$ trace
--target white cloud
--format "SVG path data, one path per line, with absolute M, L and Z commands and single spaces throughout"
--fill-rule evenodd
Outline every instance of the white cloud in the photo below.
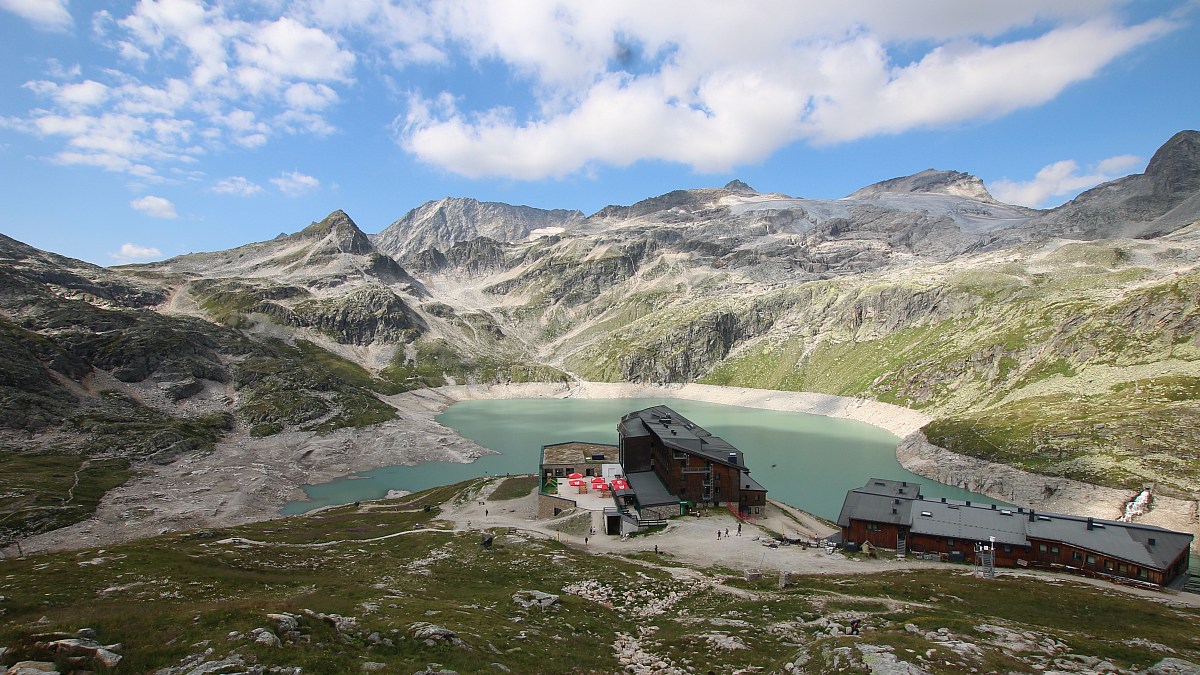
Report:
M 1135 24 L 1121 18 L 1133 0 L 1012 0 L 984 5 L 954 1 L 831 3 L 761 0 L 752 4 L 687 0 L 579 2 L 560 0 L 315 0 L 235 2 L 231 0 L 138 0 L 124 13 L 110 9 L 92 13 L 94 37 L 111 50 L 115 67 L 96 73 L 51 62 L 50 74 L 25 86 L 41 99 L 25 116 L 5 125 L 62 142 L 55 159 L 153 178 L 212 153 L 254 151 L 290 135 L 326 136 L 337 132 L 331 117 L 364 68 L 407 102 L 393 122 L 398 145 L 422 161 L 462 175 L 536 179 L 647 160 L 681 163 L 711 173 L 762 159 L 793 143 L 825 144 L 985 120 L 1048 102 L 1072 85 L 1092 78 L 1123 55 L 1177 27 L 1166 17 Z M 457 74 L 472 67 L 476 73 L 503 79 L 494 87 L 467 90 Z M 4 7 L 56 7 L 66 12 L 65 0 L 0 0 Z
M 152 260 L 162 258 L 162 253 L 158 248 L 141 246 L 133 243 L 124 243 L 118 252 L 110 253 L 110 257 L 121 263 L 127 263 L 148 260 Z
M 67 0 L 0 0 L 0 7 L 24 18 L 40 29 L 54 31 L 65 31 L 71 28 L 73 23 L 70 13 L 67 8 Z
M 204 154 L 238 148 L 257 149 L 276 136 L 270 123 L 279 124 L 285 134 L 327 135 L 336 130 L 323 114 L 341 98 L 333 86 L 350 86 L 357 55 L 339 45 L 339 37 L 291 16 L 264 15 L 270 4 L 211 2 L 196 0 L 138 0 L 125 16 L 114 15 L 111 9 L 92 13 L 92 36 L 113 51 L 113 63 L 132 67 L 127 72 L 111 66 L 85 80 L 78 65 L 68 68 L 56 61 L 49 61 L 49 79 L 29 81 L 23 86 L 44 99 L 22 118 L 10 118 L 8 126 L 64 143 L 53 159 L 62 163 L 93 166 L 155 180 Z
M 320 29 L 307 26 L 287 17 L 283 17 L 262 27 L 238 46 L 238 52 L 243 62 L 250 64 L 276 77 L 321 81 L 347 80 L 356 60 L 354 53 L 341 49 L 334 39 Z
M 989 184 L 989 191 L 1001 202 L 1042 208 L 1060 203 L 1082 191 L 1122 176 L 1142 163 L 1141 159 L 1132 155 L 1121 155 L 1102 160 L 1085 172 L 1075 160 L 1062 160 L 1046 166 L 1039 170 L 1034 178 L 1028 181 L 1013 181 L 1006 178 Z
M 63 105 L 69 107 L 82 107 L 95 106 L 104 102 L 108 97 L 109 88 L 103 84 L 90 79 L 83 82 L 66 85 L 57 89 L 56 98 Z
M 314 177 L 297 172 L 283 172 L 280 177 L 270 179 L 270 182 L 276 186 L 280 191 L 289 196 L 298 196 L 315 189 L 319 187 L 320 181 Z
M 284 94 L 287 104 L 293 108 L 312 110 L 320 110 L 338 102 L 338 94 L 326 84 L 318 84 L 314 85 L 306 82 L 299 82 L 288 87 Z
M 224 194 L 230 194 L 240 196 L 250 196 L 261 192 L 263 187 L 241 176 L 234 176 L 217 182 L 212 188 L 213 192 Z
M 130 206 L 135 209 L 152 217 L 167 219 L 174 219 L 178 217 L 174 205 L 168 200 L 164 198 L 156 196 L 148 195 L 131 201 Z
M 1051 100 L 1069 86 L 1089 78 L 1122 54 L 1175 28 L 1164 18 L 1126 26 L 1107 14 L 1109 3 L 1063 2 L 1051 8 L 1026 0 L 980 10 L 947 1 L 926 3 L 920 12 L 896 3 L 861 3 L 848 7 L 826 3 L 766 2 L 754 12 L 736 3 L 566 3 L 536 0 L 516 4 L 463 2 L 442 2 L 430 10 L 432 28 L 422 40 L 445 53 L 448 45 L 462 50 L 474 62 L 499 62 L 534 92 L 529 105 L 473 108 L 467 91 L 413 92 L 408 109 L 393 124 L 402 147 L 422 160 L 468 177 L 500 176 L 532 179 L 569 174 L 595 163 L 622 166 L 643 160 L 667 160 L 711 172 L 757 161 L 795 141 L 824 144 L 997 117 Z

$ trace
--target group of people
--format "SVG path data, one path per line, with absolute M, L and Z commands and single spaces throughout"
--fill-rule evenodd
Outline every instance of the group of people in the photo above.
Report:
M 742 527 L 741 521 L 737 525 L 736 533 L 737 537 L 741 535 Z M 717 540 L 722 540 L 722 531 L 719 527 L 717 530 Z M 725 538 L 729 538 L 730 536 L 729 528 L 725 528 L 723 532 Z

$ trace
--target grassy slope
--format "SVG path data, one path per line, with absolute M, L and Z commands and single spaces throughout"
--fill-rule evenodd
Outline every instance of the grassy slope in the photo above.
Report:
M 479 480 L 408 496 L 363 513 L 349 507 L 226 530 L 183 533 L 107 548 L 0 561 L 0 645 L 12 646 L 2 663 L 34 656 L 32 634 L 92 627 L 104 643 L 122 642 L 125 659 L 115 672 L 151 672 L 212 648 L 214 661 L 234 652 L 266 666 L 302 666 L 306 672 L 358 673 L 364 660 L 386 663 L 390 672 L 411 672 L 435 661 L 460 672 L 486 672 L 497 662 L 517 673 L 619 671 L 612 645 L 624 634 L 640 636 L 643 649 L 678 666 L 727 671 L 752 665 L 774 671 L 799 657 L 810 673 L 861 669 L 835 649 L 864 641 L 893 648 L 896 655 L 938 674 L 974 669 L 1028 672 L 1036 652 L 988 645 L 985 624 L 1007 626 L 1065 643 L 1055 652 L 1092 655 L 1125 667 L 1145 667 L 1162 657 L 1162 644 L 1183 658 L 1200 659 L 1200 646 L 1191 630 L 1200 614 L 1077 583 L 1008 577 L 985 583 L 969 574 L 934 570 L 862 576 L 802 576 L 780 591 L 774 578 L 746 583 L 719 569 L 701 569 L 699 582 L 688 582 L 658 565 L 680 563 L 648 552 L 623 557 L 588 555 L 555 542 L 499 533 L 494 551 L 481 548 L 478 533 L 416 532 L 438 524 L 441 503 L 473 498 Z M 340 637 L 327 622 L 305 617 L 300 620 L 301 637 L 272 648 L 229 633 L 275 627 L 264 615 L 275 611 L 302 614 L 304 609 L 358 618 L 359 627 Z M 455 631 L 467 647 L 429 646 L 411 637 L 409 626 L 425 620 Z M 944 628 L 981 649 L 976 656 L 963 656 L 906 626 L 928 631 Z M 547 610 L 519 608 L 511 596 L 523 588 L 561 594 L 560 604 Z M 830 637 L 818 619 L 847 621 L 862 617 L 868 630 L 863 638 Z M 714 646 L 708 636 L 734 637 L 749 649 L 726 650 Z M 583 583 L 596 593 L 591 599 L 564 590 Z M 738 587 L 733 594 L 712 583 Z
M 1132 264 L 1151 255 L 1129 242 L 1070 243 L 1048 253 L 1038 251 L 976 267 L 922 268 L 920 278 L 847 278 L 803 284 L 769 299 L 768 306 L 787 308 L 767 333 L 744 341 L 697 381 L 712 384 L 864 396 L 921 410 L 939 418 L 927 431 L 935 441 L 956 451 L 1041 472 L 1125 488 L 1155 482 L 1165 491 L 1186 496 L 1200 492 L 1200 284 L 1200 273 L 1168 275 Z M 678 357 L 671 350 L 689 348 L 687 329 L 701 315 L 718 311 L 750 317 L 761 298 L 722 297 L 684 298 L 635 295 L 607 310 L 591 333 L 580 333 L 583 344 L 565 362 L 585 378 L 613 381 L 629 377 L 629 362 L 670 363 Z

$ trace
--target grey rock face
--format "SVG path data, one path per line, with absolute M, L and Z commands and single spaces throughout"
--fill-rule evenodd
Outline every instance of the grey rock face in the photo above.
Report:
M 984 202 L 997 203 L 979 178 L 963 172 L 928 169 L 913 175 L 886 180 L 861 189 L 849 195 L 847 199 L 870 199 L 884 193 L 922 193 L 941 194 L 964 197 Z
M 373 238 L 376 247 L 383 253 L 399 258 L 431 248 L 447 251 L 454 243 L 485 237 L 498 241 L 517 241 L 525 239 L 536 230 L 548 228 L 570 227 L 582 220 L 583 215 L 580 211 L 560 210 L 546 210 L 525 206 L 515 206 L 492 202 L 482 202 L 467 198 L 446 198 L 424 204 L 393 223 Z
M 1118 237 L 1150 237 L 1168 234 L 1200 218 L 1200 131 L 1181 131 L 1168 140 L 1153 156 L 1144 172 L 1109 182 L 1086 191 L 1071 201 L 1030 221 L 1022 230 L 1036 237 L 1059 236 L 1085 240 Z

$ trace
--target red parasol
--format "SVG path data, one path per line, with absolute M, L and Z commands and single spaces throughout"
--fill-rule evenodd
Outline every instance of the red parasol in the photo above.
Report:
M 569 480 L 570 479 L 582 479 L 583 475 L 577 472 L 568 475 Z

